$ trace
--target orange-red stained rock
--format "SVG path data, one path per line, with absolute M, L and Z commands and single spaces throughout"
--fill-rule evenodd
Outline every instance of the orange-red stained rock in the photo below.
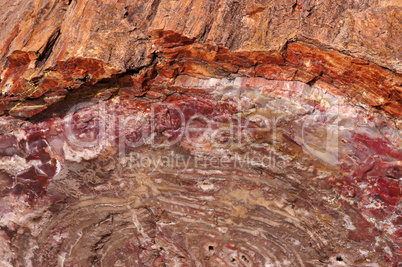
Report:
M 18 51 L 19 50 L 15 51 L 10 55 L 6 58 L 9 60 L 9 65 L 7 65 L 11 68 L 17 67 L 22 65 L 26 65 L 32 61 L 36 59 L 37 59 L 37 55 L 33 52 L 28 52 Z

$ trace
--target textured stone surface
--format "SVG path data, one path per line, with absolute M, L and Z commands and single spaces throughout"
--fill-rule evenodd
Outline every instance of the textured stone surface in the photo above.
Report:
M 3 266 L 352 266 L 399 266 L 402 261 L 402 214 L 401 205 L 402 151 L 401 130 L 402 124 L 401 9 L 399 1 L 188 1 L 53 1 L 25 0 L 0 4 L 2 10 L 0 40 L 1 90 L 0 105 L 0 261 Z

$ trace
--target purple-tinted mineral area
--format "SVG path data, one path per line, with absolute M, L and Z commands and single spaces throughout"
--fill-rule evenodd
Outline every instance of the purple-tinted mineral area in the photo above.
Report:
M 402 266 L 402 4 L 400 0 L 120 0 L 2 0 L 0 4 L 0 211 L 0 267 L 21 266 L 173 266 L 253 266 L 257 267 L 308 266 Z

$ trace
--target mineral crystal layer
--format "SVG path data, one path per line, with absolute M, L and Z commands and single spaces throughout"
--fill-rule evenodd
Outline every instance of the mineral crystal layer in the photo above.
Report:
M 0 202 L 0 266 L 402 266 L 402 5 L 399 0 L 210 0 L 17 0 L 0 2 Z

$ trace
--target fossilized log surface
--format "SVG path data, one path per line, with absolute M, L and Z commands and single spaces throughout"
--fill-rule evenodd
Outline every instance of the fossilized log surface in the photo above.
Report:
M 401 122 L 402 109 L 401 40 L 401 8 L 398 1 L 257 1 L 24 1 L 2 4 L 0 46 L 1 82 L 0 113 L 0 264 L 7 266 L 292 266 L 362 265 L 397 266 L 402 262 L 401 175 L 402 171 Z

